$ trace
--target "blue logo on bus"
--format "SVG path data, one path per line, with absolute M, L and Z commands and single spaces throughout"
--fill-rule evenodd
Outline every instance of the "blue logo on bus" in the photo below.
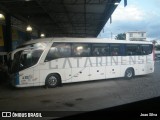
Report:
M 15 85 L 19 85 L 19 73 L 15 73 Z

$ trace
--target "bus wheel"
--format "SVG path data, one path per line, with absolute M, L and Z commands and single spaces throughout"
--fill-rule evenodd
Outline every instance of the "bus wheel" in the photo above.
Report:
M 53 88 L 59 85 L 60 83 L 60 79 L 58 75 L 56 74 L 49 74 L 46 79 L 45 83 L 46 87 Z
M 134 70 L 132 68 L 128 68 L 125 72 L 125 77 L 126 79 L 130 79 L 133 78 L 134 74 Z

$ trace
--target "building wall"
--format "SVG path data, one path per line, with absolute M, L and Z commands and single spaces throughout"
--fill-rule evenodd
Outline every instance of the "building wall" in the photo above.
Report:
M 146 32 L 127 32 L 126 35 L 126 40 L 131 41 L 145 41 L 146 39 Z
M 27 32 L 19 30 L 16 28 L 12 27 L 12 46 L 13 50 L 17 48 L 16 47 L 22 44 L 26 41 L 32 38 L 33 39 L 35 39 L 39 37 L 32 34 L 31 34 L 29 38 L 29 34 Z M 0 52 L 6 52 L 5 49 L 4 45 L 5 37 L 4 39 L 5 28 L 4 30 L 5 25 L 1 25 L 0 23 Z

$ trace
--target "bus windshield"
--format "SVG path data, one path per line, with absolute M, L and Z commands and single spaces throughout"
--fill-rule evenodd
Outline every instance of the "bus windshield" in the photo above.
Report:
M 37 64 L 38 61 L 44 50 L 46 46 L 46 44 L 44 43 L 37 43 L 33 45 L 32 46 L 31 48 L 29 44 L 28 48 L 26 45 L 24 48 L 24 50 L 20 50 L 15 53 L 14 56 L 14 57 L 11 68 L 11 72 L 13 73 L 23 70 L 32 66 L 36 64 Z

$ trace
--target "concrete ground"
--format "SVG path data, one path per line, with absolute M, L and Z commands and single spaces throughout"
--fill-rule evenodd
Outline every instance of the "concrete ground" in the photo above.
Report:
M 63 87 L 52 88 L 46 89 L 43 87 L 26 88 L 20 89 L 12 89 L 8 88 L 6 84 L 1 84 L 0 87 L 0 111 L 73 111 L 89 111 L 101 109 L 110 107 L 120 105 L 137 101 L 155 97 L 160 96 L 160 63 L 158 60 L 155 64 L 155 73 L 144 76 L 138 76 L 133 79 L 129 80 L 125 80 L 124 78 L 112 79 L 103 80 L 86 82 L 68 84 L 64 84 Z

